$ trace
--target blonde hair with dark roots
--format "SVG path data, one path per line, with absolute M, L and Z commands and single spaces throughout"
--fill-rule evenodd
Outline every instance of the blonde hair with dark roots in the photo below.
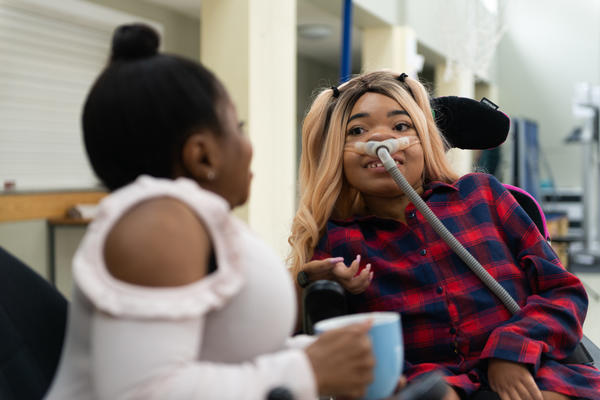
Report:
M 328 220 L 333 216 L 339 218 L 348 218 L 363 211 L 363 203 L 360 194 L 346 182 L 343 173 L 343 155 L 347 123 L 353 106 L 362 95 L 368 92 L 380 93 L 397 101 L 410 116 L 419 137 L 424 155 L 424 182 L 437 181 L 452 183 L 459 177 L 452 171 L 445 154 L 448 144 L 438 130 L 433 118 L 427 91 L 419 81 L 408 77 L 402 82 L 398 79 L 399 75 L 388 71 L 378 71 L 357 76 L 339 87 L 339 97 L 334 97 L 334 89 L 325 89 L 317 95 L 304 120 L 302 130 L 302 152 L 299 170 L 300 198 L 299 206 L 292 224 L 291 234 L 288 240 L 292 248 L 288 260 L 290 266 L 297 272 L 311 257 Z

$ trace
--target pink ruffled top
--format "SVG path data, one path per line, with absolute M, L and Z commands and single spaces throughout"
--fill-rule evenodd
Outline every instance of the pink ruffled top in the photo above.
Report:
M 73 268 L 74 278 L 82 292 L 91 299 L 96 307 L 111 314 L 128 317 L 165 318 L 177 318 L 199 315 L 215 308 L 220 307 L 238 291 L 243 283 L 244 268 L 253 268 L 243 263 L 238 243 L 242 226 L 230 213 L 229 207 L 225 200 L 213 193 L 202 189 L 193 181 L 186 179 L 180 179 L 176 181 L 154 179 L 149 177 L 140 177 L 135 183 L 116 192 L 101 202 L 97 217 L 90 226 L 81 246 L 75 255 Z M 199 216 L 209 231 L 214 244 L 218 268 L 215 272 L 194 283 L 174 288 L 150 288 L 133 285 L 115 279 L 108 272 L 103 259 L 104 242 L 109 232 L 117 221 L 132 207 L 153 197 L 170 197 L 181 200 Z
M 73 269 L 75 287 L 69 314 L 68 331 L 58 372 L 49 394 L 48 399 L 115 399 L 119 398 L 170 399 L 265 399 L 269 390 L 280 385 L 292 391 L 295 399 L 312 399 L 317 396 L 311 366 L 303 350 L 294 348 L 289 339 L 296 317 L 294 288 L 288 272 L 279 257 L 230 212 L 228 204 L 219 196 L 203 189 L 193 181 L 183 178 L 174 181 L 144 176 L 107 197 L 100 203 L 98 215 L 90 226 L 74 258 Z M 110 275 L 104 262 L 103 251 L 106 237 L 114 225 L 126 212 L 139 203 L 155 197 L 169 197 L 179 200 L 195 212 L 210 234 L 218 268 L 199 281 L 183 286 L 163 288 L 137 286 L 121 281 Z

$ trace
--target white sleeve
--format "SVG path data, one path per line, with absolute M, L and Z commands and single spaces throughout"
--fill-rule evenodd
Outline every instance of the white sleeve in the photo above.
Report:
M 91 348 L 93 379 L 97 399 L 156 399 L 185 400 L 200 399 L 265 400 L 269 391 L 276 387 L 285 387 L 290 390 L 295 400 L 313 400 L 317 398 L 315 381 L 310 363 L 304 351 L 297 349 L 283 350 L 279 352 L 260 356 L 250 362 L 238 364 L 221 364 L 197 361 L 202 338 L 204 318 L 200 317 L 176 320 L 124 319 L 115 317 L 95 311 L 92 324 Z
M 285 347 L 289 349 L 304 349 L 313 343 L 314 343 L 317 338 L 318 337 L 304 334 L 300 334 L 289 338 L 286 341 Z

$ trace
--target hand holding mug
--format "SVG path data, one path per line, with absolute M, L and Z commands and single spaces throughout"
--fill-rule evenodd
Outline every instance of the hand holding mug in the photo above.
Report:
M 374 361 L 371 344 L 368 334 L 371 324 L 370 320 L 325 332 L 311 345 L 305 350 L 312 365 L 317 383 L 318 394 L 324 395 L 347 396 L 353 398 L 361 397 L 365 392 L 368 384 L 372 381 Z
M 400 317 L 398 313 L 392 312 L 373 312 L 367 313 L 355 314 L 332 318 L 321 321 L 314 325 L 315 331 L 322 336 L 345 326 L 371 321 L 372 325 L 368 331 L 369 336 L 375 361 L 375 366 L 373 372 L 373 380 L 368 387 L 362 398 L 366 400 L 376 400 L 383 399 L 391 395 L 397 386 L 402 371 L 403 359 L 403 343 Z

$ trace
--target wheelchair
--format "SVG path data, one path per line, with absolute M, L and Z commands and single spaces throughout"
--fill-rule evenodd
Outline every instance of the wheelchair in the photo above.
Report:
M 508 134 L 510 122 L 509 118 L 498 110 L 496 105 L 484 98 L 478 106 L 474 100 L 451 96 L 432 99 L 432 105 L 438 126 L 449 142 L 451 147 L 456 147 L 464 149 L 483 149 L 496 147 L 504 142 Z M 304 290 L 302 297 L 303 306 L 302 325 L 305 333 L 312 334 L 314 324 L 321 320 L 349 313 L 344 289 L 337 282 L 323 280 L 310 283 Z M 520 188 L 509 185 L 504 185 L 529 216 L 547 241 L 550 239 L 544 214 L 539 204 L 530 194 Z M 575 350 L 564 362 L 593 365 L 600 357 L 600 349 L 585 336 Z M 492 391 L 481 390 L 471 398 L 475 400 L 499 400 L 499 396 Z M 472 118 L 477 127 L 468 126 L 464 121 L 458 121 L 464 114 L 465 105 L 470 111 L 479 114 Z M 485 138 L 475 135 L 479 132 L 491 132 L 493 136 Z M 422 399 L 417 396 L 410 399 Z M 402 391 L 397 398 L 401 399 Z M 434 399 L 436 397 L 422 397 Z M 443 396 L 438 394 L 439 398 Z

